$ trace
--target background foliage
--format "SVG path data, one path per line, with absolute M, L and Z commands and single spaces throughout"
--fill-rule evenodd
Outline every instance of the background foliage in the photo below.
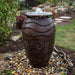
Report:
M 38 5 L 43 3 L 48 0 L 32 0 L 32 1 L 31 0 L 25 0 L 25 1 L 22 1 L 19 4 L 20 5 L 20 9 L 23 9 L 25 8 L 28 7 L 29 9 L 30 7 L 34 7 Z M 26 7 L 25 6 L 26 6 Z
M 0 0 L 0 45 L 3 44 L 3 43 L 9 36 L 12 30 L 11 31 L 10 23 L 8 22 L 12 21 L 12 23 L 15 19 L 16 21 L 16 13 L 18 5 L 18 0 Z
M 60 0 L 50 0 L 52 3 L 52 5 L 58 5 L 58 2 L 60 2 Z
M 41 4 L 45 2 L 46 1 L 48 0 L 39 0 L 40 5 Z

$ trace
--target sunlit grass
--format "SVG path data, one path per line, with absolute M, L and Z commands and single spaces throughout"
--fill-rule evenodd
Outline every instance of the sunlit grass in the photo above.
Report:
M 68 49 L 74 50 L 75 52 L 75 20 L 73 20 L 74 23 L 69 25 L 65 25 L 59 26 L 56 27 L 56 34 L 55 45 L 67 48 Z

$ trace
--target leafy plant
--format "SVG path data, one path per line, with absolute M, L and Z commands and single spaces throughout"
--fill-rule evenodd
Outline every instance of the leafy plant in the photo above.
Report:
M 55 18 L 57 17 L 57 13 L 53 10 L 51 11 L 52 13 L 52 17 Z
M 1 72 L 0 71 L 0 75 L 4 75 L 2 73 L 5 73 L 5 75 L 11 75 L 12 71 L 13 70 L 8 70 L 1 73 Z
M 19 29 L 23 28 L 22 27 L 23 21 L 27 18 L 24 16 L 17 16 L 16 21 L 17 19 L 16 27 Z
M 41 4 L 45 2 L 46 1 L 48 0 L 39 0 L 40 5 Z
M 40 0 L 25 0 L 27 8 L 28 7 L 33 7 L 38 5 L 38 1 Z
M 52 5 L 52 4 L 49 0 L 48 5 Z
M 12 70 L 9 70 L 5 72 L 8 74 L 11 74 Z
M 52 4 L 53 5 L 57 5 L 60 0 L 51 0 Z
M 17 21 L 19 21 L 23 23 L 23 21 L 27 18 L 24 16 L 17 16 L 16 20 L 17 18 Z
M 8 52 L 4 53 L 7 54 L 11 54 Z
M 71 1 L 69 1 L 69 5 L 72 6 L 73 4 L 73 2 Z
M 25 1 L 20 2 L 22 1 L 20 1 L 19 4 L 20 8 L 18 9 L 22 9 L 25 8 L 26 4 Z
M 16 20 L 16 13 L 18 5 L 18 0 L 0 0 L 0 45 L 1 45 L 4 43 L 2 42 L 6 42 L 5 41 L 10 35 L 12 31 L 11 29 L 10 22 L 11 20 L 12 22 Z
M 62 73 L 62 75 L 67 75 L 64 73 Z

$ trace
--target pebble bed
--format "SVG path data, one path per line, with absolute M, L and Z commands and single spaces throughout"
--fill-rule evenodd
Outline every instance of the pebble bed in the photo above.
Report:
M 67 74 L 68 70 L 68 65 L 69 67 L 68 63 L 63 60 L 63 55 L 61 54 L 59 54 L 55 52 L 53 52 L 49 61 L 49 65 L 45 67 L 37 68 L 33 68 L 30 64 L 28 58 L 27 59 L 26 54 L 24 48 L 23 50 L 20 50 L 16 52 L 12 52 L 9 56 L 4 58 L 5 62 L 7 62 L 9 64 L 10 68 L 12 71 L 12 75 L 47 75 L 57 73 L 63 73 Z M 73 65 L 70 59 L 69 55 L 67 55 L 67 58 L 69 62 L 69 64 L 73 66 Z

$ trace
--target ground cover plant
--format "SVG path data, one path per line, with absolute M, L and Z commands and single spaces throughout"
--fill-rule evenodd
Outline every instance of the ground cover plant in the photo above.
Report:
M 64 48 L 70 49 L 75 51 L 75 20 L 73 20 L 73 24 L 67 25 L 57 26 L 56 29 L 56 36 L 55 45 L 57 45 L 61 47 L 66 47 Z
M 7 75 L 11 75 L 12 71 L 13 70 L 9 70 L 5 71 L 2 73 L 1 71 L 0 74 L 1 75 L 4 73 Z

